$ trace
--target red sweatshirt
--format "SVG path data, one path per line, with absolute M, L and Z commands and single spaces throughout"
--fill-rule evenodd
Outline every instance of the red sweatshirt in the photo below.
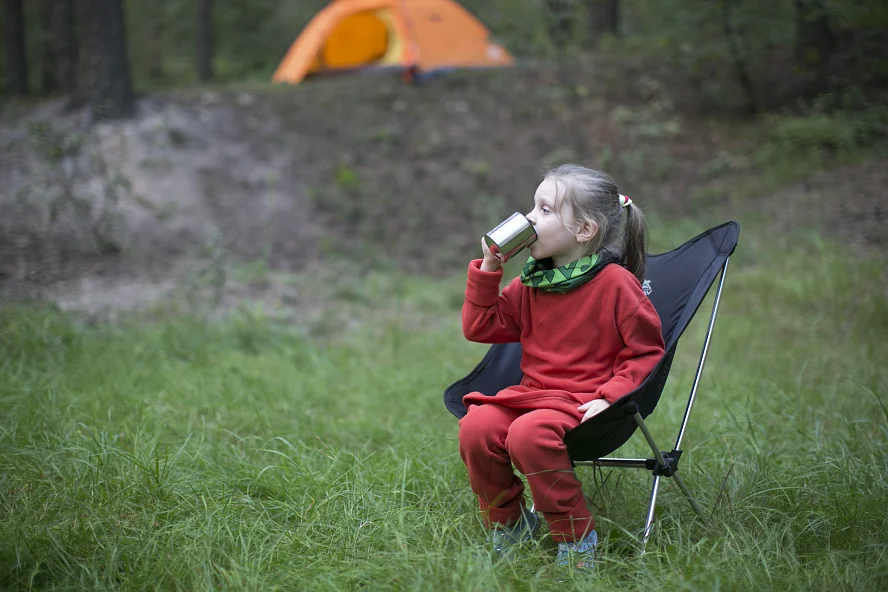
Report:
M 612 403 L 635 389 L 641 384 L 665 353 L 659 316 L 635 276 L 619 265 L 609 264 L 591 281 L 567 293 L 554 293 L 524 286 L 517 277 L 499 294 L 502 269 L 495 272 L 481 271 L 479 258 L 469 264 L 466 294 L 462 312 L 462 324 L 465 337 L 471 341 L 486 343 L 520 342 L 522 346 L 521 370 L 525 373 L 520 386 L 507 388 L 496 396 L 497 404 L 522 407 L 536 407 L 540 398 L 569 399 L 580 404 L 601 397 Z M 463 399 L 466 405 L 493 401 L 481 395 L 469 394 Z

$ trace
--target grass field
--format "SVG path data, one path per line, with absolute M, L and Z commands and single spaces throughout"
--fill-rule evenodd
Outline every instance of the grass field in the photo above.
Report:
M 489 553 L 456 444 L 457 422 L 442 408 L 441 389 L 470 370 L 486 347 L 462 340 L 459 321 L 463 276 L 433 280 L 389 272 L 370 272 L 357 292 L 351 279 L 327 282 L 337 306 L 314 331 L 280 326 L 260 311 L 245 311 L 225 321 L 146 317 L 115 325 L 89 326 L 51 309 L 5 308 L 0 315 L 0 583 L 4 589 L 285 589 L 512 590 L 589 589 L 589 576 L 563 575 L 551 565 L 555 545 L 544 536 L 515 563 L 496 562 Z M 655 533 L 643 558 L 634 553 L 649 487 L 643 474 L 583 473 L 604 541 L 595 583 L 603 588 L 877 590 L 888 586 L 888 445 L 887 306 L 880 260 L 854 258 L 816 236 L 800 237 L 789 248 L 747 227 L 729 276 L 698 403 L 685 439 L 684 477 L 707 511 L 706 520 L 698 520 L 671 482 L 661 492 Z M 649 423 L 666 446 L 677 431 L 705 326 L 705 313 L 698 316 L 682 343 L 662 402 Z M 663 244 L 691 236 L 687 224 L 661 229 Z M 646 454 L 636 434 L 620 455 Z

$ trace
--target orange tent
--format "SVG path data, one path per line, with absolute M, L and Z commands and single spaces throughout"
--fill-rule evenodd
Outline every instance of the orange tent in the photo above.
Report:
M 496 67 L 510 65 L 514 59 L 504 48 L 490 41 L 488 29 L 463 7 L 453 0 L 333 0 L 314 17 L 291 46 L 273 75 L 273 81 L 297 84 L 309 74 L 371 68 L 396 68 L 414 72 L 429 72 L 442 69 L 473 67 Z

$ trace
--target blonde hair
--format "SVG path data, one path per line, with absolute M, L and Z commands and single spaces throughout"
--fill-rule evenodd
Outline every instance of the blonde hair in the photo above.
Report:
M 625 208 L 621 205 L 619 188 L 614 180 L 605 173 L 573 164 L 564 164 L 549 170 L 544 176 L 544 180 L 551 180 L 557 185 L 556 212 L 561 210 L 560 203 L 567 203 L 573 219 L 563 223 L 574 234 L 583 223 L 590 223 L 598 230 L 589 242 L 586 254 L 607 252 L 626 262 L 626 266 L 640 281 L 644 282 L 645 258 L 647 243 L 647 227 L 642 210 L 631 203 Z M 624 222 L 624 208 L 626 212 Z

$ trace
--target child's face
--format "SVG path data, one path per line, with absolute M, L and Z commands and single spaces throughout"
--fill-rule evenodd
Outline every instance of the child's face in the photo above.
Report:
M 533 226 L 538 238 L 529 248 L 531 257 L 538 260 L 552 257 L 555 266 L 561 266 L 576 260 L 582 256 L 584 249 L 584 245 L 580 238 L 570 231 L 564 223 L 571 221 L 571 214 L 569 206 L 562 200 L 557 204 L 557 186 L 553 180 L 545 180 L 539 186 L 534 197 L 534 209 L 525 216 Z

